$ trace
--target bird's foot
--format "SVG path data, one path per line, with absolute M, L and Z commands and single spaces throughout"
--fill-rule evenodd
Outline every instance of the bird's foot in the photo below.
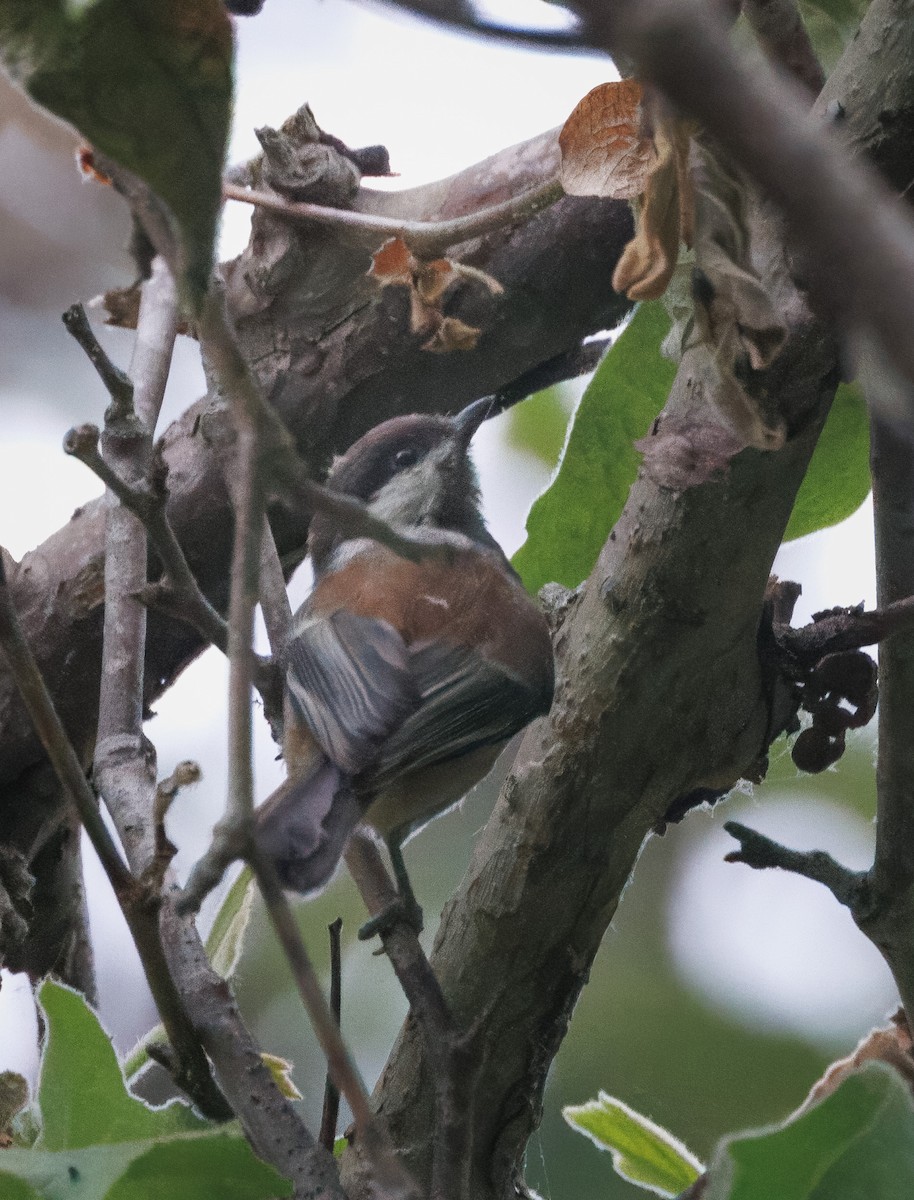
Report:
M 367 941 L 377 934 L 383 937 L 391 932 L 400 924 L 405 924 L 414 930 L 417 935 L 422 932 L 424 925 L 422 908 L 412 895 L 404 895 L 400 894 L 383 909 L 362 925 L 358 931 L 358 940 Z

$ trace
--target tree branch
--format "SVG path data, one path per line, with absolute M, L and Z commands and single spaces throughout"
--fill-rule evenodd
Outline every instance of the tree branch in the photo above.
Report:
M 439 256 L 454 245 L 484 236 L 505 226 L 525 221 L 556 202 L 564 193 L 558 178 L 552 177 L 516 196 L 466 216 L 432 222 L 401 221 L 361 211 L 288 200 L 279 195 L 245 188 L 229 183 L 223 185 L 223 198 L 250 204 L 290 221 L 328 225 L 357 236 L 374 250 L 382 238 L 399 237 L 406 241 L 415 254 L 426 259 Z
M 740 848 L 725 855 L 725 861 L 732 863 L 743 863 L 755 869 L 779 868 L 802 876 L 827 887 L 841 904 L 851 909 L 856 918 L 866 904 L 866 873 L 849 871 L 824 851 L 798 851 L 790 849 L 739 823 L 731 821 L 725 823 L 724 829 L 740 842 Z
M 763 51 L 774 65 L 781 66 L 808 89 L 812 96 L 818 95 L 825 83 L 825 74 L 819 62 L 795 0 L 743 0 L 742 9 Z
M 911 735 L 911 715 L 914 710 L 914 630 L 910 624 L 881 646 L 879 658 L 880 698 L 878 714 L 877 807 L 876 852 L 869 878 L 871 909 L 857 922 L 882 952 L 896 981 L 910 1028 L 914 1028 L 914 845 L 914 746 Z M 900 599 L 914 592 L 914 545 L 912 539 L 914 508 L 914 474 L 909 437 L 876 416 L 871 424 L 871 434 L 878 601 L 889 610 L 909 609 L 912 601 Z

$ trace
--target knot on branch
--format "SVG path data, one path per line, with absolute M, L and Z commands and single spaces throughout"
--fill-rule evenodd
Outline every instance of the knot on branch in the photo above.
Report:
M 382 145 L 353 150 L 318 126 L 310 107 L 306 102 L 277 129 L 266 126 L 255 131 L 263 151 L 262 155 L 231 174 L 231 181 L 255 187 L 264 184 L 289 200 L 325 204 L 329 206 L 348 206 L 359 188 L 362 174 L 389 175 L 389 155 Z

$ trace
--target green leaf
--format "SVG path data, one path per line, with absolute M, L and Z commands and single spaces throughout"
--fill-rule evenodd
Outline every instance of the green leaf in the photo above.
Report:
M 251 869 L 244 867 L 223 900 L 206 941 L 206 952 L 214 969 L 224 978 L 228 978 L 233 974 L 241 955 L 244 934 L 248 926 L 255 889 Z
M 622 1102 L 601 1091 L 597 1100 L 578 1106 L 568 1106 L 563 1109 L 563 1115 L 569 1124 L 592 1139 L 598 1147 L 611 1152 L 614 1168 L 619 1175 L 637 1185 L 665 1196 L 675 1196 L 687 1188 L 702 1172 L 703 1166 L 688 1149 L 668 1132 Z
M 141 177 L 166 205 L 180 233 L 179 277 L 188 285 L 189 298 L 196 303 L 208 287 L 221 199 L 221 181 L 232 103 L 232 26 L 220 0 L 64 0 L 0 0 L 0 59 L 37 102 L 74 126 L 95 148 Z
M 41 1149 L 64 1150 L 99 1144 L 134 1140 L 207 1127 L 207 1123 L 182 1102 L 174 1101 L 156 1110 L 129 1094 L 113 1047 L 95 1015 L 78 992 L 47 980 L 40 989 L 39 1000 L 46 1016 L 47 1028 L 37 1097 L 42 1119 Z
M 869 449 L 869 425 L 865 400 L 859 386 L 842 384 L 839 388 L 800 489 L 784 537 L 788 541 L 840 522 L 857 510 L 870 492 Z
M 161 1141 L 126 1142 L 61 1151 L 7 1150 L 0 1153 L 0 1178 L 3 1200 L 206 1200 L 266 1200 L 291 1194 L 292 1186 L 271 1167 L 256 1158 L 243 1137 L 215 1131 L 206 1134 L 177 1136 Z
M 833 68 L 844 49 L 852 39 L 869 4 L 869 0 L 800 0 L 799 7 L 814 48 L 827 73 Z
M 709 1170 L 709 1185 L 702 1200 L 879 1200 L 909 1200 L 914 1194 L 914 1109 L 908 1087 L 894 1070 L 873 1062 L 863 1070 L 846 1078 L 833 1094 L 783 1127 L 728 1139 L 720 1145 Z
M 562 450 L 569 421 L 569 413 L 563 400 L 563 389 L 561 385 L 556 385 L 530 396 L 522 403 L 510 408 L 506 439 L 510 445 L 537 457 L 551 467 L 557 462 Z
M 624 505 L 642 458 L 632 444 L 646 433 L 663 406 L 676 372 L 676 365 L 660 356 L 660 346 L 671 324 L 662 303 L 643 303 L 600 365 L 578 408 L 559 469 L 549 488 L 535 501 L 527 520 L 527 539 L 512 561 L 531 593 L 553 580 L 573 588 L 587 576 Z
M 136 1158 L 106 1196 L 105 1200 L 196 1200 L 256 1200 L 292 1195 L 292 1185 L 270 1166 L 256 1158 L 243 1137 L 214 1132 L 203 1136 L 176 1138 L 150 1146 L 142 1155 Z

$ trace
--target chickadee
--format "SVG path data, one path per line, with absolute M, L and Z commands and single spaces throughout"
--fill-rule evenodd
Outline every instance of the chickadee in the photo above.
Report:
M 295 615 L 286 654 L 284 748 L 289 780 L 258 813 L 258 843 L 274 862 L 285 887 L 303 894 L 318 890 L 331 876 L 357 823 L 372 825 L 387 843 L 400 894 L 399 906 L 421 929 L 421 917 L 403 863 L 401 843 L 425 823 L 454 804 L 489 771 L 506 742 L 534 718 L 549 711 L 554 687 L 553 649 L 544 617 L 484 524 L 475 469 L 469 455 L 470 440 L 491 409 L 489 399 L 473 403 L 453 418 L 412 414 L 386 421 L 358 440 L 333 468 L 327 486 L 363 500 L 373 513 L 412 536 L 447 550 L 412 562 L 373 540 L 342 536 L 332 517 L 316 514 L 308 541 L 316 581 L 312 593 Z M 363 928 L 363 937 L 383 927 L 378 920 Z

